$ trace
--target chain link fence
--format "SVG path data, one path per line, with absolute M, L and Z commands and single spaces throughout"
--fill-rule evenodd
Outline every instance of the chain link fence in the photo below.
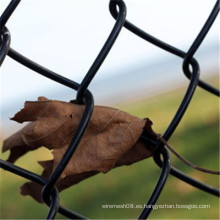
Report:
M 216 96 L 220 96 L 220 91 L 216 88 L 199 79 L 200 71 L 199 64 L 195 58 L 193 57 L 203 41 L 219 12 L 219 1 L 216 2 L 209 16 L 201 30 L 187 52 L 185 52 L 156 38 L 147 33 L 130 22 L 126 18 L 126 4 L 121 0 L 110 0 L 109 9 L 112 16 L 115 20 L 115 24 L 103 47 L 86 75 L 80 84 L 62 76 L 38 64 L 19 53 L 10 47 L 10 42 L 11 36 L 6 24 L 11 15 L 19 4 L 21 0 L 12 0 L 0 17 L 0 66 L 7 56 L 39 74 L 65 86 L 77 91 L 76 102 L 85 105 L 85 110 L 77 130 L 67 150 L 63 156 L 59 164 L 50 177 L 46 179 L 34 173 L 3 160 L 0 161 L 1 168 L 10 172 L 37 183 L 43 185 L 42 195 L 45 202 L 49 208 L 47 219 L 54 219 L 58 212 L 64 216 L 71 219 L 86 219 L 86 217 L 67 209 L 59 204 L 59 193 L 55 186 L 56 182 L 67 165 L 75 151 L 86 129 L 93 111 L 94 103 L 93 94 L 87 89 L 115 42 L 123 27 L 144 40 L 149 42 L 159 48 L 183 59 L 182 67 L 183 72 L 190 81 L 181 102 L 171 122 L 168 126 L 162 137 L 167 141 L 173 135 L 183 116 L 193 96 L 197 86 Z M 157 183 L 145 207 L 140 214 L 139 219 L 145 219 L 150 215 L 153 206 L 156 202 L 164 186 L 169 175 L 172 175 L 181 180 L 195 187 L 212 195 L 219 197 L 219 190 L 211 186 L 205 184 L 194 179 L 175 168 L 170 165 L 169 153 L 166 147 L 161 143 L 144 136 L 144 133 L 139 140 L 145 143 L 154 145 L 156 150 L 153 156 L 155 163 L 162 169 Z

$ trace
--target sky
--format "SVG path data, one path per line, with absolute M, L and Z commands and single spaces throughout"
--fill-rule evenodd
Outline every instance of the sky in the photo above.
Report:
M 64 76 L 81 83 L 81 81 L 93 62 L 108 36 L 115 22 L 108 9 L 108 0 L 22 0 L 10 19 L 7 24 L 12 36 L 11 47 L 25 56 L 54 71 Z M 216 0 L 125 0 L 127 7 L 127 19 L 156 37 L 185 51 L 187 51 L 200 30 L 212 9 Z M 59 90 L 62 86 L 37 74 L 14 61 L 7 56 L 0 70 L 1 82 L 1 108 L 6 109 L 19 100 L 21 108 L 25 100 L 36 100 L 37 94 L 47 96 L 51 90 Z M 100 80 L 112 77 L 117 77 L 125 67 L 139 65 L 141 61 L 149 65 L 161 59 L 165 58 L 170 55 L 137 37 L 125 29 L 123 29 L 107 58 L 97 74 L 96 80 Z M 219 41 L 219 33 L 217 27 L 219 23 L 219 18 L 214 24 L 204 42 L 205 47 L 206 46 Z M 0 5 L 0 14 L 10 1 L 8 0 L 1 0 Z

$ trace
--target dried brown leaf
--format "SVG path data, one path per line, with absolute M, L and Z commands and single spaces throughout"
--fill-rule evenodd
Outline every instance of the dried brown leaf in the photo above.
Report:
M 95 106 L 93 112 L 92 116 L 84 135 L 69 163 L 57 182 L 56 185 L 60 191 L 87 178 L 100 172 L 106 173 L 115 167 L 123 165 L 128 165 L 152 155 L 152 151 L 151 146 L 146 146 L 142 143 L 138 141 L 144 129 L 151 135 L 151 121 L 147 119 L 140 119 L 129 114 L 113 108 L 100 106 Z M 11 119 L 21 123 L 27 121 L 31 121 L 25 127 L 4 141 L 3 152 L 10 150 L 9 162 L 14 162 L 20 157 L 29 151 L 34 150 L 42 146 L 53 150 L 52 152 L 54 159 L 49 161 L 43 161 L 39 162 L 44 169 L 42 176 L 48 178 L 56 168 L 63 155 L 67 149 L 73 136 L 76 131 L 82 117 L 85 107 L 84 105 L 79 105 L 72 103 L 50 100 L 40 96 L 37 102 L 25 102 L 25 107 Z M 21 191 L 23 195 L 32 195 L 36 200 L 41 201 L 40 194 L 42 187 L 34 183 L 30 182 L 23 185 Z

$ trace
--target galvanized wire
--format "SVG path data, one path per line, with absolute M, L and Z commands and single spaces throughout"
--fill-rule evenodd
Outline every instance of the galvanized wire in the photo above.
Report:
M 34 173 L 2 160 L 0 160 L 0 164 L 1 168 L 22 177 L 37 183 L 43 185 L 42 195 L 45 203 L 50 207 L 46 219 L 54 219 L 58 212 L 64 216 L 71 219 L 86 219 L 86 217 L 65 208 L 59 204 L 59 193 L 55 186 L 56 182 L 68 163 L 75 151 L 87 127 L 93 110 L 94 104 L 93 95 L 88 89 L 89 85 L 107 56 L 118 36 L 123 26 L 133 33 L 137 36 L 170 53 L 183 59 L 183 72 L 190 81 L 183 98 L 173 118 L 167 128 L 162 137 L 167 141 L 172 136 L 181 121 L 184 114 L 187 109 L 194 94 L 196 87 L 199 86 L 214 95 L 220 96 L 220 91 L 216 88 L 199 79 L 200 72 L 198 62 L 193 57 L 203 41 L 219 12 L 219 0 L 216 3 L 203 27 L 187 52 L 182 51 L 162 41 L 147 33 L 130 22 L 126 20 L 126 4 L 121 0 L 110 0 L 109 9 L 116 21 L 112 30 L 103 47 L 86 75 L 80 84 L 62 76 L 44 67 L 25 57 L 10 47 L 10 33 L 6 26 L 6 24 L 21 0 L 12 0 L 0 17 L 0 67 L 7 55 L 16 61 L 30 69 L 54 81 L 77 91 L 76 101 L 80 104 L 85 104 L 85 110 L 82 119 L 74 136 L 67 150 L 63 156 L 56 169 L 47 180 L 46 179 Z M 162 168 L 160 176 L 154 190 L 138 219 L 146 219 L 152 211 L 152 207 L 156 202 L 165 184 L 169 174 L 170 174 L 195 187 L 208 193 L 219 197 L 220 193 L 218 189 L 198 181 L 183 173 L 170 165 L 169 153 L 162 143 L 148 138 L 143 135 L 140 137 L 140 141 L 153 144 L 155 146 L 154 161 Z M 189 70 L 191 65 L 192 71 Z

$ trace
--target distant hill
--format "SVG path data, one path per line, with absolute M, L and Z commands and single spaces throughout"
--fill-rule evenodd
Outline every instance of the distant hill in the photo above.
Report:
M 105 78 L 105 73 L 101 73 L 103 77 L 98 77 L 94 79 L 89 88 L 92 92 L 95 100 L 95 104 L 104 105 L 110 105 L 119 102 L 126 102 L 143 97 L 145 98 L 155 96 L 168 90 L 170 91 L 180 87 L 186 87 L 189 82 L 182 72 L 182 59 L 175 56 L 166 56 L 166 58 L 162 58 L 150 64 L 146 64 L 144 59 L 137 61 L 135 65 L 128 65 L 113 69 L 114 73 L 112 77 L 109 73 Z M 219 74 L 218 65 L 218 46 L 212 45 L 207 48 L 202 48 L 196 57 L 201 65 L 201 78 L 205 78 L 217 75 Z M 1 104 L 1 129 L 3 133 L 7 133 L 8 130 L 14 130 L 15 123 L 10 122 L 9 117 L 13 116 L 15 112 L 22 108 L 24 103 L 27 98 L 19 96 L 10 102 L 10 99 L 3 107 Z M 36 100 L 38 96 L 44 95 L 51 99 L 65 100 L 68 101 L 75 98 L 76 92 L 62 86 L 55 86 L 44 91 L 35 91 L 31 93 L 32 100 Z

